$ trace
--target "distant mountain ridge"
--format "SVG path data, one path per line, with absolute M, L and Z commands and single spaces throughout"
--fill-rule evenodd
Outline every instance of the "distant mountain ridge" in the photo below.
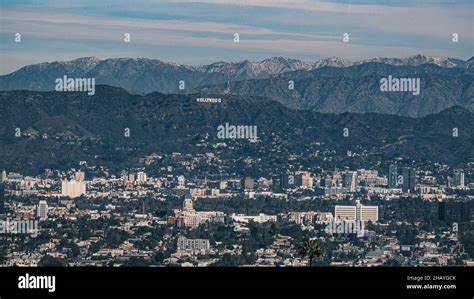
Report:
M 429 64 L 418 66 L 396 66 L 373 62 L 342 68 L 328 67 L 306 71 L 300 71 L 288 72 L 281 75 L 268 78 L 237 81 L 221 84 L 198 87 L 194 92 L 218 93 L 224 93 L 236 95 L 259 96 L 270 97 L 293 109 L 310 110 L 326 113 L 342 113 L 346 112 L 394 114 L 402 116 L 419 117 L 437 113 L 450 107 L 458 105 L 474 111 L 474 76 L 471 69 L 457 68 L 444 68 Z M 420 78 L 420 95 L 414 95 L 408 92 L 384 92 L 380 90 L 380 80 L 389 76 L 400 78 Z M 288 85 L 290 81 L 294 82 L 294 89 L 289 89 Z
M 434 64 L 438 66 L 447 68 L 458 67 L 464 67 L 466 61 L 458 59 L 453 58 L 435 57 L 428 56 L 421 54 L 416 54 L 418 55 L 411 56 L 404 58 L 374 58 L 353 63 L 356 64 L 362 64 L 372 62 L 377 62 L 385 64 L 400 66 L 418 66 L 424 64 Z
M 376 58 L 355 62 L 336 57 L 310 62 L 280 57 L 273 57 L 257 62 L 246 61 L 236 62 L 216 62 L 208 65 L 192 66 L 166 62 L 154 59 L 140 58 L 113 58 L 102 60 L 92 57 L 79 58 L 71 61 L 44 63 L 26 66 L 10 74 L 0 76 L 0 90 L 21 90 L 44 91 L 54 90 L 56 79 L 64 76 L 80 78 L 95 78 L 95 83 L 119 87 L 136 94 L 147 94 L 155 91 L 170 94 L 196 92 L 209 92 L 219 94 L 232 94 L 240 96 L 264 96 L 274 98 L 290 108 L 335 113 L 351 112 L 364 113 L 373 112 L 417 117 L 439 112 L 456 104 L 472 109 L 474 105 L 474 88 L 472 84 L 474 73 L 474 58 L 465 61 L 451 58 L 438 58 L 419 54 L 404 58 Z M 376 86 L 381 77 L 390 76 L 423 77 L 421 96 L 415 97 L 398 93 L 380 93 Z M 295 89 L 290 91 L 287 87 L 290 80 L 295 81 Z M 184 90 L 180 89 L 180 82 L 184 82 Z

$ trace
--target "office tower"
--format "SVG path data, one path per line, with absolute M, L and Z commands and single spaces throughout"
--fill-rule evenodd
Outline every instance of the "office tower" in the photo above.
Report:
M 244 182 L 244 190 L 247 191 L 252 191 L 254 188 L 254 179 L 250 177 L 245 177 Z
M 359 221 L 366 222 L 370 221 L 373 222 L 377 222 L 378 220 L 378 206 L 368 206 L 357 203 L 356 208 L 356 219 Z
M 464 187 L 465 185 L 465 177 L 464 172 L 462 169 L 458 169 L 454 171 L 453 184 L 456 187 Z
M 2 183 L 0 183 L 0 215 L 2 215 L 6 214 L 5 207 L 5 197 L 4 184 Z
M 343 220 L 356 221 L 367 222 L 369 221 L 374 222 L 378 222 L 378 206 L 369 206 L 363 205 L 358 202 L 355 206 L 345 206 L 335 205 L 335 219 Z
M 40 200 L 37 206 L 37 217 L 39 217 L 41 219 L 47 219 L 48 207 L 47 202 L 44 200 Z
M 402 191 L 406 193 L 411 192 L 409 193 L 413 193 L 415 192 L 415 188 L 416 182 L 415 172 L 412 168 L 408 167 L 404 167 L 402 170 L 403 182 L 402 187 Z
M 75 172 L 75 180 L 79 182 L 81 182 L 85 180 L 85 173 L 82 171 L 79 171 Z
M 354 192 L 356 191 L 357 183 L 357 173 L 355 172 L 350 171 L 343 174 L 343 187 L 349 191 L 350 192 Z
M 84 194 L 86 194 L 86 186 L 85 182 L 75 181 L 71 181 L 63 180 L 61 183 L 61 194 L 62 196 L 66 196 L 72 198 L 78 197 Z
M 472 217 L 474 214 L 474 201 L 444 201 L 438 203 L 438 216 L 439 220 L 449 223 L 456 222 L 470 222 Z
M 389 168 L 388 187 L 394 189 L 392 188 L 397 188 L 398 171 L 397 166 L 398 165 L 392 164 L 389 167 Z
M 356 206 L 344 206 L 336 205 L 335 208 L 335 219 L 346 220 L 355 221 L 356 219 Z
M 142 184 L 146 182 L 147 178 L 147 176 L 145 172 L 140 171 L 140 172 L 137 173 L 136 180 L 138 184 Z

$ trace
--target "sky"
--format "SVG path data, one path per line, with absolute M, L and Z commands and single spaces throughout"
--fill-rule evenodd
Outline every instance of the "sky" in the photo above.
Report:
M 377 57 L 404 57 L 421 53 L 427 55 L 439 57 L 451 57 L 466 60 L 474 55 L 474 0 L 411 1 L 405 0 L 318 1 L 308 0 L 114 0 L 65 0 L 61 1 L 45 0 L 0 0 L 0 74 L 10 73 L 26 65 L 44 62 L 70 60 L 81 57 L 95 56 L 100 59 L 122 57 L 143 57 L 184 64 L 196 65 L 220 61 L 234 62 L 244 60 L 259 61 L 269 57 L 280 56 L 311 61 L 336 56 L 354 61 Z M 453 32 L 459 35 L 459 43 L 452 42 Z M 130 33 L 130 43 L 124 42 L 124 33 Z M 15 42 L 15 33 L 21 33 L 21 42 Z M 343 33 L 348 33 L 350 42 L 343 42 Z M 239 33 L 240 42 L 234 43 L 234 33 Z

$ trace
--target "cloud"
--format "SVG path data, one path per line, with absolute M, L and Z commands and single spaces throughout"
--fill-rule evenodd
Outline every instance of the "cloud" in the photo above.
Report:
M 74 7 L 63 3 L 59 6 L 53 2 L 36 2 L 28 6 L 6 5 L 3 10 L 0 29 L 2 60 L 0 72 L 5 73 L 28 63 L 76 58 L 82 56 L 118 57 L 117 55 L 131 57 L 170 58 L 179 63 L 199 61 L 199 57 L 217 57 L 229 61 L 244 57 L 251 60 L 257 57 L 284 55 L 299 58 L 315 58 L 339 56 L 353 60 L 381 56 L 401 57 L 418 53 L 464 58 L 472 56 L 473 42 L 471 5 L 466 3 L 450 7 L 431 5 L 387 5 L 367 4 L 361 5 L 303 0 L 282 1 L 258 0 L 248 1 L 226 0 L 182 0 L 154 2 L 138 0 L 132 4 L 118 0 L 114 2 L 105 1 L 98 3 L 88 1 L 74 2 Z M 13 35 L 16 31 L 22 33 L 24 41 L 20 44 L 13 43 Z M 453 32 L 459 33 L 461 42 L 455 46 L 450 40 Z M 345 31 L 351 34 L 350 44 L 342 43 L 342 35 Z M 122 36 L 126 32 L 131 34 L 131 43 L 126 47 Z M 232 41 L 234 32 L 240 33 L 241 42 L 237 44 Z M 204 10 L 205 14 L 201 16 L 195 13 Z
M 155 39 L 159 41 L 161 33 L 172 33 L 176 36 L 188 36 L 195 33 L 225 34 L 229 36 L 229 39 L 233 39 L 234 33 L 255 37 L 270 36 L 275 35 L 279 36 L 290 35 L 294 38 L 333 39 L 338 37 L 327 35 L 316 35 L 300 33 L 290 33 L 251 26 L 224 23 L 208 22 L 164 20 L 146 20 L 119 18 L 88 16 L 66 13 L 56 13 L 21 10 L 12 10 L 7 12 L 2 20 L 3 25 L 0 29 L 0 32 L 7 33 L 19 32 L 29 34 L 36 37 L 46 38 L 95 39 L 99 38 L 104 39 L 116 40 L 116 38 L 110 35 L 111 32 L 120 33 L 133 31 L 144 30 L 156 32 Z
M 413 5 L 395 5 L 401 1 L 391 1 L 392 5 L 381 5 L 386 1 L 377 1 L 382 4 L 361 4 L 333 3 L 321 1 L 301 0 L 213 0 L 173 0 L 173 2 L 210 4 L 225 6 L 231 5 L 239 7 L 248 7 L 248 6 L 283 9 L 287 11 L 300 11 L 301 18 L 274 16 L 269 17 L 284 21 L 290 24 L 323 25 L 338 27 L 346 26 L 348 32 L 354 26 L 367 28 L 367 34 L 370 34 L 370 29 L 383 30 L 389 33 L 403 33 L 411 35 L 416 34 L 428 36 L 448 38 L 454 31 L 463 36 L 466 41 L 474 42 L 473 29 L 473 3 L 468 4 L 464 1 L 451 2 L 449 7 L 426 2 L 412 2 Z M 440 0 L 434 2 L 439 4 Z

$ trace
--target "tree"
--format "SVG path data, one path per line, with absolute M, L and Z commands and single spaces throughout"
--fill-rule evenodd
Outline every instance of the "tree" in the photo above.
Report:
M 309 262 L 308 261 L 308 266 L 311 267 L 314 258 L 320 258 L 323 254 L 323 252 L 316 240 L 308 240 L 304 241 L 302 246 L 300 249 L 300 255 L 306 258 L 308 258 Z
M 46 255 L 41 258 L 37 265 L 39 267 L 64 267 L 68 266 L 68 264 L 64 259 L 58 258 L 53 257 L 53 256 Z

